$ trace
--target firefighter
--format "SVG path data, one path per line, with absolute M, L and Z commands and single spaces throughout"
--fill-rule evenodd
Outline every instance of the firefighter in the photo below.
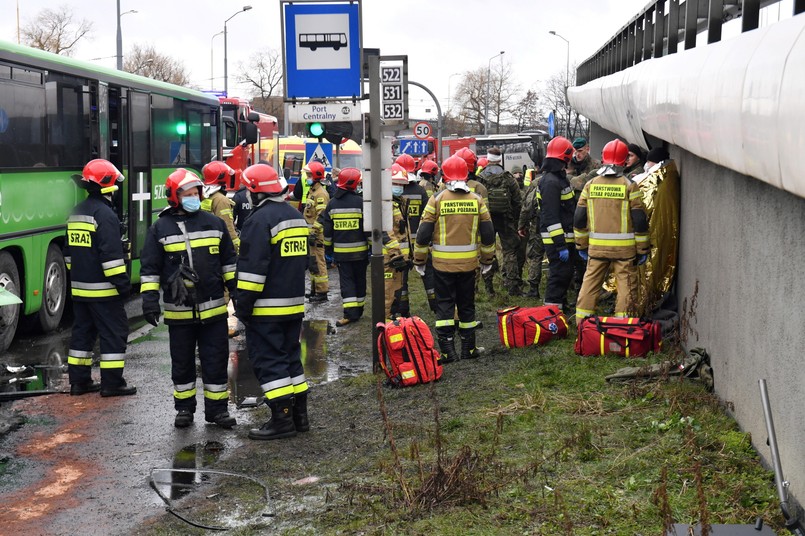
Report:
M 236 314 L 246 325 L 246 341 L 250 360 L 271 412 L 271 418 L 259 428 L 250 430 L 248 438 L 258 440 L 270 440 L 294 436 L 309 429 L 307 409 L 308 388 L 301 359 L 300 335 L 305 305 L 305 278 L 310 230 L 306 221 L 296 209 L 283 201 L 288 187 L 286 180 L 278 176 L 275 170 L 266 164 L 256 164 L 243 171 L 243 179 L 249 192 L 253 210 L 242 231 L 243 245 L 237 265 L 238 299 L 236 305 Z
M 438 175 L 440 170 L 438 164 L 432 160 L 425 160 L 422 165 L 419 173 L 420 179 L 419 184 L 425 191 L 429 199 L 438 189 L 438 181 L 439 183 Z
M 362 316 L 366 297 L 366 275 L 369 251 L 367 236 L 363 229 L 362 198 L 358 191 L 361 184 L 361 172 L 356 168 L 344 168 L 339 173 L 336 192 L 319 218 L 323 231 L 325 249 L 332 254 L 338 267 L 343 309 L 343 317 L 335 323 L 340 327 L 356 321 Z
M 179 168 L 169 175 L 165 185 L 168 204 L 148 231 L 141 256 L 141 281 L 142 309 L 146 321 L 156 326 L 161 315 L 159 291 L 161 287 L 164 301 L 164 320 L 169 330 L 174 407 L 177 412 L 174 423 L 177 428 L 185 428 L 193 423 L 196 406 L 196 369 L 195 356 L 198 349 L 202 377 L 205 420 L 224 428 L 232 428 L 237 422 L 228 413 L 227 371 L 228 355 L 226 285 L 231 295 L 234 290 L 236 254 L 229 231 L 221 219 L 200 209 L 203 196 L 203 184 L 197 175 L 190 170 Z
M 415 169 L 417 164 L 410 155 L 405 154 L 398 157 L 397 161 L 404 169 L 407 174 L 408 182 L 404 187 L 402 196 L 405 200 L 406 210 L 405 215 L 408 228 L 408 235 L 415 237 L 420 223 L 422 210 L 427 204 L 429 197 L 424 187 L 420 186 Z M 410 316 L 410 300 L 408 282 L 409 270 L 402 270 L 403 279 L 399 312 L 403 316 Z M 423 281 L 430 309 L 435 312 L 435 295 L 432 284 L 432 278 L 425 277 Z M 407 239 L 400 244 L 402 252 L 408 260 L 412 260 L 412 251 Z
M 442 168 L 446 189 L 430 199 L 425 209 L 416 238 L 414 263 L 419 274 L 424 275 L 424 265 L 430 248 L 433 260 L 437 306 L 436 330 L 443 363 L 478 357 L 481 351 L 475 344 L 475 330 L 479 323 L 475 319 L 475 272 L 479 262 L 479 252 L 482 273 L 490 271 L 495 249 L 495 237 L 493 224 L 482 197 L 476 193 L 472 193 L 467 183 L 468 170 L 465 160 L 454 155 L 445 161 Z M 458 330 L 461 341 L 461 354 L 457 354 L 454 342 L 456 308 L 459 321 Z
M 75 317 L 68 357 L 68 372 L 71 396 L 99 391 L 102 397 L 136 394 L 136 387 L 128 386 L 123 376 L 128 330 L 128 323 L 124 303 L 131 290 L 121 232 L 121 224 L 113 208 L 112 196 L 124 178 L 115 166 L 107 160 L 96 159 L 86 163 L 81 175 L 72 176 L 78 186 L 88 191 L 88 197 L 75 207 L 67 222 L 66 244 L 64 253 L 66 266 L 71 276 L 71 292 Z M 100 340 L 100 383 L 93 382 L 91 376 L 93 349 L 98 336 Z
M 544 305 L 555 305 L 561 309 L 565 306 L 569 287 L 573 278 L 575 253 L 573 227 L 573 218 L 575 206 L 574 194 L 566 175 L 565 168 L 572 156 L 574 150 L 569 140 L 559 136 L 552 139 L 547 146 L 545 159 L 542 166 L 544 174 L 539 181 L 538 188 L 540 199 L 540 233 L 549 265 L 544 301 Z
M 578 298 L 576 312 L 577 321 L 595 313 L 596 302 L 602 284 L 609 270 L 613 272 L 617 282 L 617 299 L 615 307 L 615 316 L 625 317 L 636 308 L 637 274 L 636 266 L 642 265 L 646 260 L 649 249 L 648 232 L 648 220 L 639 185 L 622 175 L 629 151 L 625 143 L 616 139 L 605 145 L 602 154 L 602 166 L 598 173 L 583 189 L 574 217 L 574 229 L 579 255 L 587 261 L 587 268 Z
M 393 218 L 392 231 L 383 233 L 384 279 L 385 295 L 385 314 L 386 322 L 390 322 L 397 316 L 408 316 L 403 309 L 403 305 L 408 306 L 402 303 L 403 281 L 404 274 L 407 274 L 410 264 L 409 256 L 402 251 L 401 244 L 409 244 L 409 228 L 405 217 L 407 200 L 403 196 L 405 187 L 408 183 L 408 173 L 400 164 L 394 163 L 391 168 Z
M 238 236 L 233 217 L 234 202 L 226 196 L 226 184 L 235 176 L 235 171 L 225 163 L 220 161 L 212 161 L 201 168 L 204 182 L 203 193 L 203 200 L 201 204 L 201 209 L 214 214 L 224 221 L 237 254 L 240 241 Z
M 313 160 L 302 169 L 306 176 L 305 180 L 309 188 L 303 212 L 304 218 L 310 229 L 310 235 L 311 257 L 309 267 L 312 288 L 308 298 L 311 303 L 320 303 L 328 300 L 329 281 L 325 257 L 322 227 L 318 222 L 318 217 L 326 207 L 330 200 L 330 196 L 323 182 L 325 178 L 325 166 L 321 163 Z

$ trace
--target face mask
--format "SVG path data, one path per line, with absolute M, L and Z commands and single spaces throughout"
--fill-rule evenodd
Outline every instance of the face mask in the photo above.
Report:
M 363 191 L 363 189 L 362 184 L 356 187 L 355 192 L 359 195 L 361 195 Z
M 200 209 L 201 203 L 200 198 L 196 197 L 183 197 L 181 201 L 182 206 L 185 211 L 191 213 L 198 211 Z
M 403 186 L 393 185 L 392 188 L 392 194 L 394 197 L 398 197 L 402 195 L 404 187 Z
M 314 179 L 306 179 L 306 182 L 307 186 L 312 186 L 314 181 L 312 180 Z

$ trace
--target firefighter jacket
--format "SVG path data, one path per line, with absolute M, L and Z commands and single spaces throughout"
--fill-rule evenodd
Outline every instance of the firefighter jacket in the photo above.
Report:
M 591 180 L 584 188 L 575 213 L 574 227 L 577 249 L 587 250 L 591 258 L 627 260 L 634 258 L 636 254 L 647 254 L 649 249 L 648 232 L 648 221 L 640 190 L 637 184 L 625 177 L 619 176 L 599 176 Z
M 235 225 L 233 217 L 233 212 L 234 202 L 228 198 L 225 194 L 219 190 L 213 193 L 209 198 L 205 198 L 201 203 L 202 209 L 215 215 L 224 221 L 225 225 L 234 245 L 236 254 L 239 248 L 240 240 Z
M 309 229 L 306 221 L 295 208 L 284 202 L 267 198 L 254 208 L 242 231 L 243 244 L 237 264 L 237 287 L 236 316 L 243 321 L 264 322 L 274 322 L 298 319 L 304 315 L 305 290 L 305 275 L 308 264 L 308 243 Z
M 470 175 L 466 182 L 472 193 L 476 193 L 483 199 L 485 203 L 488 198 L 488 193 L 487 189 L 484 184 L 475 179 L 475 175 Z M 437 193 L 439 193 L 446 190 L 446 186 L 444 182 L 441 182 Z
M 429 196 L 423 187 L 416 183 L 409 183 L 404 187 L 402 197 L 407 200 L 407 219 L 410 235 L 415 237 L 421 219 L 422 211 L 427 204 Z
M 109 201 L 101 195 L 93 193 L 75 207 L 67 222 L 67 229 L 64 253 L 66 267 L 71 273 L 71 297 L 77 301 L 110 301 L 127 297 L 131 289 L 130 279 L 126 271 L 125 255 L 121 235 L 121 225 Z
M 321 247 L 323 242 L 323 230 L 322 226 L 318 221 L 319 216 L 323 212 L 330 200 L 330 196 L 325 187 L 319 182 L 314 182 L 308 191 L 307 199 L 303 211 L 304 218 L 310 229 L 310 234 L 315 237 L 318 246 Z
M 433 196 L 435 192 L 439 191 L 439 186 L 434 182 L 423 178 L 419 181 L 418 185 L 425 190 L 428 199 Z M 423 209 L 426 204 L 426 201 L 422 207 Z
M 547 172 L 539 179 L 538 186 L 540 209 L 540 235 L 547 250 L 559 250 L 566 248 L 568 244 L 574 242 L 573 225 L 573 220 L 576 201 L 571 187 L 564 170 Z
M 335 194 L 319 217 L 319 221 L 322 225 L 325 248 L 332 249 L 335 262 L 343 262 L 358 261 L 368 259 L 369 249 L 368 234 L 363 230 L 362 197 L 354 192 L 342 189 L 338 189 Z
M 478 266 L 480 241 L 480 263 L 486 265 L 492 263 L 495 252 L 495 232 L 489 213 L 483 200 L 477 193 L 445 190 L 431 198 L 425 208 L 416 239 L 414 254 L 414 264 L 421 265 L 426 262 L 429 246 L 432 241 L 431 252 L 434 269 L 445 272 L 473 272 Z
M 399 255 L 403 255 L 407 258 L 410 251 L 408 225 L 404 215 L 404 203 L 395 198 L 392 202 L 393 208 L 393 215 L 392 230 L 388 232 L 383 232 L 382 236 L 384 263 L 387 263 L 392 258 Z
M 148 230 L 141 256 L 141 290 L 144 313 L 159 312 L 159 289 L 163 291 L 165 324 L 209 323 L 228 317 L 227 305 L 224 294 L 224 285 L 233 293 L 235 285 L 236 252 L 223 220 L 204 210 L 188 214 L 173 208 L 167 208 L 161 212 L 158 219 Z M 194 305 L 175 303 L 171 286 L 188 266 L 197 274 L 198 282 L 185 285 L 195 289 Z

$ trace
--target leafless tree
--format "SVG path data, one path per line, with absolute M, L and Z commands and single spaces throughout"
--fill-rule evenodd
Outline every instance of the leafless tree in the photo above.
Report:
M 461 115 L 467 123 L 471 124 L 475 133 L 483 132 L 485 120 L 487 89 L 487 75 L 490 74 L 488 87 L 489 91 L 489 119 L 490 129 L 500 134 L 501 124 L 507 115 L 512 115 L 516 107 L 516 95 L 518 91 L 518 87 L 513 78 L 510 64 L 505 64 L 492 68 L 489 74 L 486 67 L 480 67 L 466 73 L 459 84 L 454 99 L 461 105 Z
M 190 80 L 189 73 L 182 62 L 167 55 L 159 53 L 153 45 L 143 45 L 135 44 L 126 55 L 123 67 L 124 71 L 148 77 L 157 80 L 183 86 L 187 86 Z
M 270 48 L 264 48 L 251 55 L 246 63 L 238 63 L 238 70 L 237 81 L 249 87 L 251 91 L 250 97 L 255 108 L 260 111 L 273 115 L 280 118 L 283 111 L 282 93 L 283 71 L 282 62 L 279 52 Z
M 541 111 L 539 96 L 535 90 L 528 89 L 526 93 L 517 103 L 511 112 L 515 121 L 516 131 L 520 131 L 539 128 L 542 124 L 543 120 L 542 109 Z
M 547 80 L 546 87 L 540 96 L 545 106 L 550 110 L 554 112 L 555 122 L 555 134 L 572 138 L 573 123 L 573 118 L 572 111 L 565 95 L 566 73 L 556 73 Z M 574 85 L 574 80 L 570 79 L 570 84 Z M 576 73 L 574 68 L 570 73 Z
M 63 5 L 55 9 L 46 8 L 39 12 L 34 19 L 23 26 L 20 30 L 23 43 L 28 46 L 70 57 L 74 51 L 74 47 L 83 37 L 89 37 L 92 30 L 92 22 L 86 19 L 75 20 L 71 7 Z

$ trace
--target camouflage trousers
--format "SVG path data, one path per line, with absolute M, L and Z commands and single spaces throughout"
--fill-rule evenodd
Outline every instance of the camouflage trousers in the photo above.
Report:
M 505 220 L 501 222 L 494 221 L 496 234 L 500 241 L 500 245 L 502 256 L 501 269 L 505 289 L 510 292 L 522 290 L 521 265 L 518 258 L 520 249 L 520 238 L 517 233 L 516 224 L 512 221 Z M 489 280 L 493 276 L 493 272 L 489 272 L 484 278 Z
M 535 288 L 539 287 L 542 275 L 542 261 L 545 256 L 545 252 L 538 228 L 532 228 L 530 231 L 526 240 L 527 242 L 526 255 L 528 264 L 527 273 L 527 281 L 529 285 Z

